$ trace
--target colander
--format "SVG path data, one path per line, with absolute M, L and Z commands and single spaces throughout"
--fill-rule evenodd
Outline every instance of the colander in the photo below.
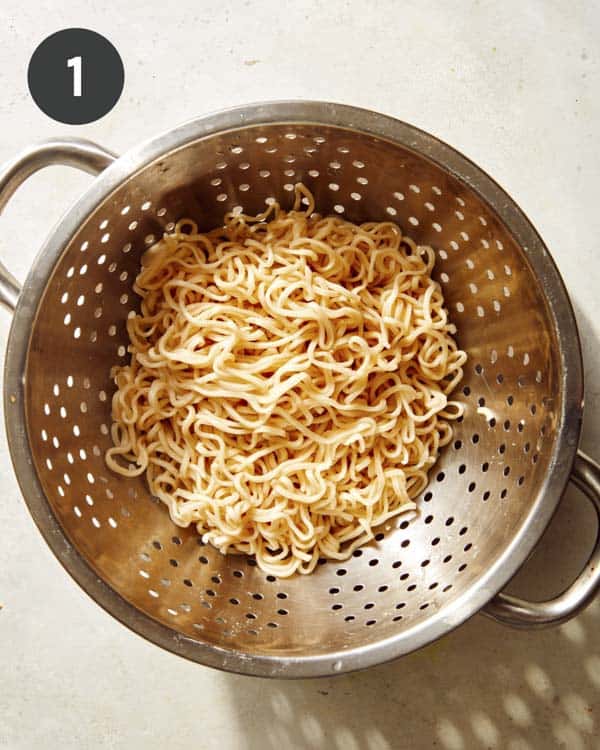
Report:
M 3 268 L 0 298 L 14 312 L 6 356 L 4 391 L 7 436 L 16 474 L 31 514 L 58 560 L 95 601 L 133 630 L 166 649 L 203 664 L 253 675 L 291 677 L 326 675 L 364 667 L 405 654 L 446 633 L 479 610 L 511 625 L 532 626 L 561 622 L 582 609 L 600 583 L 600 547 L 598 541 L 582 574 L 563 594 L 548 602 L 530 602 L 499 593 L 531 552 L 550 519 L 570 478 L 582 489 L 600 514 L 600 468 L 577 450 L 582 413 L 582 363 L 576 323 L 563 283 L 546 247 L 526 217 L 505 192 L 478 167 L 444 143 L 408 124 L 368 111 L 335 104 L 297 101 L 248 105 L 194 120 L 117 157 L 104 149 L 82 140 L 52 140 L 25 150 L 0 173 L 0 208 L 30 174 L 49 164 L 68 164 L 98 175 L 82 198 L 68 211 L 43 246 L 22 289 Z M 393 219 L 419 242 L 433 245 L 437 254 L 436 274 L 469 361 L 457 395 L 467 408 L 418 502 L 418 513 L 379 529 L 374 541 L 343 562 L 323 562 L 312 575 L 283 580 L 265 574 L 245 556 L 222 556 L 192 531 L 174 526 L 165 508 L 150 496 L 143 478 L 126 480 L 106 469 L 103 456 L 110 443 L 111 365 L 127 361 L 126 317 L 138 304 L 131 288 L 143 251 L 184 215 L 200 217 L 203 230 L 222 223 L 223 214 L 237 206 L 256 214 L 271 197 L 289 206 L 298 180 L 313 190 L 320 213 L 336 213 L 355 221 Z

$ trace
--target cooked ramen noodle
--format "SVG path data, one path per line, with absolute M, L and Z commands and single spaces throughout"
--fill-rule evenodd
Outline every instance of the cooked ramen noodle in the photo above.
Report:
M 223 226 L 203 234 L 193 220 L 185 218 L 145 253 L 133 290 L 141 297 L 141 311 L 128 319 L 130 363 L 112 370 L 116 389 L 112 402 L 112 442 L 105 458 L 110 469 L 129 478 L 144 473 L 151 493 L 167 505 L 173 521 L 180 526 L 195 524 L 199 534 L 221 552 L 252 554 L 263 571 L 280 576 L 312 572 L 320 558 L 342 560 L 374 536 L 377 526 L 416 507 L 413 500 L 427 485 L 428 472 L 452 436 L 450 421 L 462 415 L 462 405 L 447 398 L 461 378 L 466 355 L 456 346 L 440 286 L 431 276 L 435 258 L 432 247 L 418 245 L 390 221 L 355 224 L 340 217 L 317 215 L 312 194 L 303 184 L 297 184 L 293 209 L 285 212 L 275 201 L 259 216 L 228 212 Z

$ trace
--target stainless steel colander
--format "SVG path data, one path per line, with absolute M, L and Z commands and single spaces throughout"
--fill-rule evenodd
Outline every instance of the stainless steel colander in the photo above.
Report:
M 15 312 L 7 349 L 4 387 L 7 434 L 15 470 L 31 514 L 56 556 L 92 598 L 126 625 L 162 647 L 204 664 L 254 675 L 292 677 L 322 675 L 359 668 L 402 655 L 446 633 L 481 608 L 496 619 L 523 626 L 560 622 L 582 609 L 600 583 L 599 542 L 581 575 L 564 594 L 549 602 L 531 603 L 498 593 L 529 555 L 552 515 L 569 478 L 579 484 L 600 513 L 600 469 L 577 450 L 582 412 L 582 374 L 580 348 L 573 312 L 560 277 L 543 242 L 515 203 L 479 168 L 445 144 L 404 123 L 367 111 L 327 103 L 281 102 L 242 107 L 190 122 L 117 158 L 97 146 L 80 140 L 50 141 L 26 150 L 0 173 L 0 209 L 23 180 L 39 168 L 54 163 L 69 164 L 99 175 L 46 241 L 22 289 L 3 268 L 0 299 Z M 418 516 L 381 529 L 374 542 L 343 563 L 326 562 L 312 576 L 281 580 L 265 575 L 244 556 L 222 556 L 190 531 L 174 527 L 164 507 L 151 500 L 143 479 L 129 480 L 109 473 L 102 457 L 109 444 L 111 365 L 126 361 L 126 315 L 137 306 L 132 286 L 143 250 L 183 215 L 199 216 L 205 229 L 221 223 L 224 212 L 238 205 L 255 214 L 271 196 L 290 204 L 295 181 L 308 184 L 322 213 L 336 212 L 355 221 L 393 219 L 420 242 L 437 248 L 436 273 L 469 360 L 459 394 L 467 409 L 418 503 Z

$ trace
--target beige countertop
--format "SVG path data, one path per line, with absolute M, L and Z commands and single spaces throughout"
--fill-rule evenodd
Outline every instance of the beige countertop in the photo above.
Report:
M 135 0 L 113 6 L 84 0 L 65 0 L 61 3 L 4 0 L 1 10 L 0 81 L 0 163 L 31 141 L 63 134 L 85 136 L 119 152 L 154 134 L 208 111 L 255 100 L 285 98 L 330 99 L 378 110 L 411 122 L 454 145 L 496 178 L 525 210 L 550 247 L 574 302 L 583 342 L 587 382 L 583 449 L 600 459 L 600 273 L 600 211 L 597 206 L 600 186 L 600 5 L 591 1 L 461 2 L 323 1 L 208 2 Z M 140 639 L 99 609 L 68 577 L 50 553 L 29 516 L 13 473 L 2 424 L 0 428 L 0 604 L 0 749 L 25 750 L 40 746 L 65 750 L 132 748 L 275 750 L 279 748 L 355 750 L 507 748 L 517 750 L 600 748 L 600 601 L 561 628 L 535 632 L 513 631 L 478 616 L 438 643 L 394 663 L 343 677 L 293 682 L 267 681 L 220 673 L 182 660 Z M 27 95 L 25 72 L 34 47 L 49 33 L 68 26 L 85 26 L 106 34 L 118 48 L 125 62 L 126 82 L 122 99 L 110 115 L 86 127 L 61 126 L 45 117 Z M 87 176 L 56 167 L 32 178 L 19 192 L 0 221 L 0 257 L 21 280 L 50 227 L 88 184 Z M 577 493 L 569 490 L 553 523 L 514 589 L 535 598 L 560 590 L 576 572 L 594 538 L 593 515 Z M 0 309 L 0 341 L 6 341 L 10 316 Z

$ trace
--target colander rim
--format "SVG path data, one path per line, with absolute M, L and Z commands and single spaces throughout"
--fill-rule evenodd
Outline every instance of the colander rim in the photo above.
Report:
M 421 647 L 449 632 L 481 609 L 510 580 L 529 555 L 551 519 L 567 483 L 579 441 L 583 406 L 583 373 L 580 342 L 574 312 L 563 281 L 547 247 L 523 211 L 487 173 L 460 152 L 439 139 L 403 121 L 365 109 L 331 102 L 296 100 L 258 102 L 222 110 L 189 121 L 144 142 L 126 152 L 98 176 L 52 230 L 33 263 L 16 306 L 7 344 L 4 372 L 4 411 L 10 454 L 20 488 L 33 519 L 59 562 L 92 599 L 124 625 L 153 643 L 200 664 L 249 675 L 279 677 L 314 677 L 346 672 L 389 661 Z M 493 566 L 487 569 L 467 591 L 449 606 L 410 629 L 380 641 L 334 653 L 309 656 L 272 656 L 247 654 L 196 641 L 169 628 L 132 605 L 98 575 L 89 562 L 75 549 L 64 533 L 45 496 L 34 465 L 27 427 L 24 376 L 30 337 L 21 333 L 33 330 L 39 303 L 57 261 L 88 215 L 138 171 L 171 152 L 201 138 L 236 129 L 281 123 L 320 125 L 358 131 L 403 146 L 438 165 L 468 187 L 490 206 L 523 250 L 544 289 L 559 347 L 562 402 L 556 438 L 547 474 L 526 521 Z

